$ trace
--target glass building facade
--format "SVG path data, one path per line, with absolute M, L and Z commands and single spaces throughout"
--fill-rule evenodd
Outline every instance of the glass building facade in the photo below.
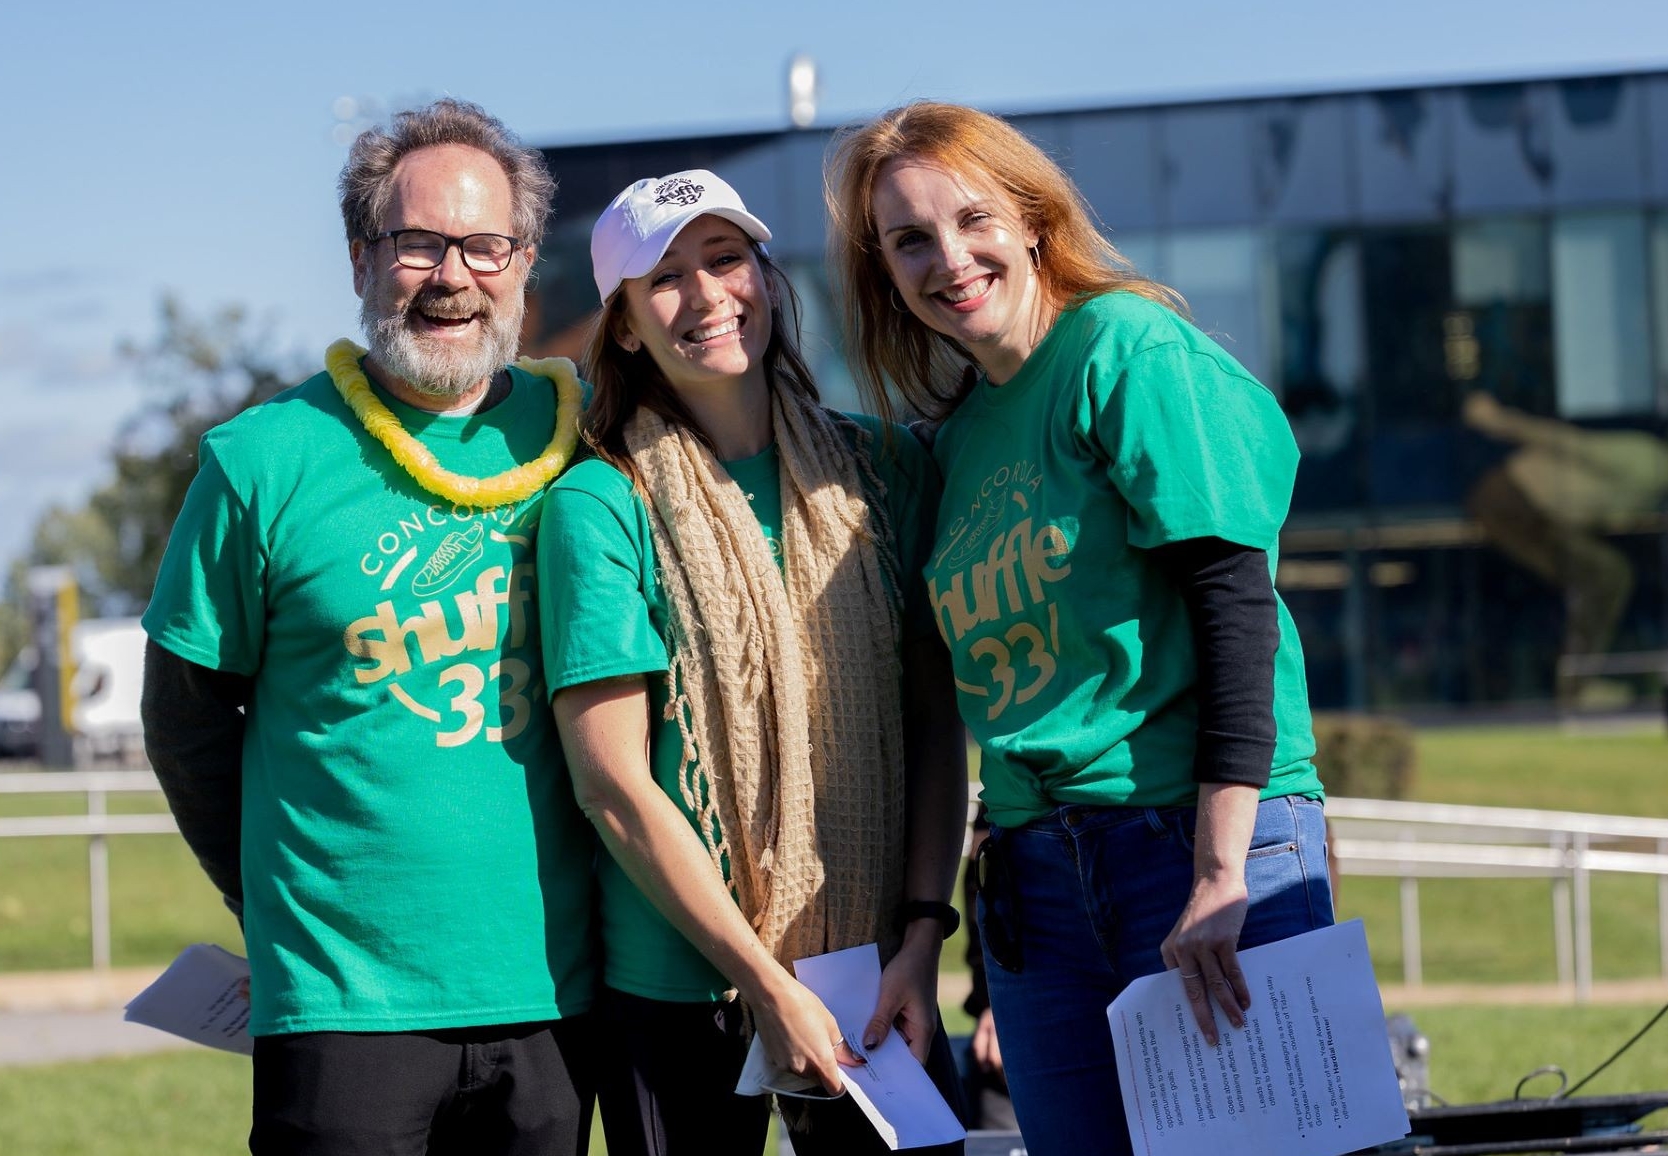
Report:
M 1018 115 L 1010 118 L 1071 172 L 1114 243 L 1144 271 L 1184 293 L 1195 320 L 1278 395 L 1304 454 L 1277 583 L 1301 630 L 1316 707 L 1409 710 L 1520 707 L 1573 711 L 1660 707 L 1668 638 L 1668 74 L 1632 74 Z M 840 347 L 825 261 L 821 166 L 831 133 L 816 129 L 546 149 L 560 186 L 530 313 L 530 345 L 543 352 L 576 352 L 596 304 L 588 257 L 589 227 L 608 199 L 633 179 L 693 167 L 711 168 L 732 183 L 777 236 L 771 247 L 804 298 L 808 351 L 830 404 L 857 406 Z

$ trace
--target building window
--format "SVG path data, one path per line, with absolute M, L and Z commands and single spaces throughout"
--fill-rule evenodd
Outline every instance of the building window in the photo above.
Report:
M 1275 240 L 1280 320 L 1276 378 L 1268 382 L 1279 393 L 1302 455 L 1293 507 L 1305 511 L 1354 507 L 1362 502 L 1362 396 L 1366 372 L 1360 241 L 1351 231 L 1282 231 Z
M 1656 407 L 1650 360 L 1645 230 L 1642 214 L 1634 212 L 1562 214 L 1553 223 L 1554 316 L 1558 413 L 1566 419 L 1649 413 Z
M 1458 222 L 1452 231 L 1452 305 L 1443 318 L 1444 366 L 1456 403 L 1472 391 L 1483 390 L 1502 403 L 1531 413 L 1552 414 L 1554 401 L 1551 352 L 1548 345 L 1551 272 L 1546 224 L 1540 218 L 1504 217 Z
M 1160 267 L 1159 242 L 1158 236 L 1151 232 L 1120 231 L 1114 230 L 1108 235 L 1115 248 L 1135 267 L 1140 274 L 1153 280 L 1164 281 L 1165 277 Z
M 1652 320 L 1657 412 L 1668 415 L 1668 215 L 1654 214 L 1650 226 L 1650 248 Z
M 1263 292 L 1264 265 L 1262 236 L 1250 229 L 1222 229 L 1218 230 L 1179 230 L 1163 237 L 1159 246 L 1159 277 L 1184 295 L 1197 325 L 1217 341 L 1254 376 L 1268 381 L 1267 334 L 1270 325 L 1264 311 L 1270 295 Z

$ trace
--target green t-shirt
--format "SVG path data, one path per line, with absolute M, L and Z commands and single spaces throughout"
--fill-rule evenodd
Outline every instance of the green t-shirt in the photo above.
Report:
M 560 622 L 561 630 L 546 629 L 541 636 L 550 691 L 614 677 L 661 674 L 668 669 L 668 603 L 658 576 L 647 509 L 623 473 L 594 457 L 573 466 L 547 491 L 538 542 L 540 603 L 547 622 Z M 605 981 L 615 990 L 662 1001 L 705 1001 L 719 998 L 732 985 L 658 912 L 609 855 L 602 854 L 598 864 Z M 918 576 L 930 543 L 930 512 L 936 508 L 937 482 L 931 460 L 909 431 L 896 427 L 888 444 L 876 419 L 851 415 L 873 433 L 869 446 L 899 547 L 899 575 Z M 781 504 L 778 457 L 773 447 L 756 457 L 725 464 L 745 493 L 780 565 Z M 678 780 L 682 743 L 677 719 L 665 716 L 669 693 L 665 677 L 648 678 L 651 730 L 650 771 L 657 784 L 697 823 L 683 802 Z M 905 640 L 929 636 L 933 629 L 920 581 L 911 580 L 903 595 Z
M 545 1020 L 586 1010 L 595 984 L 590 923 L 593 832 L 577 809 L 544 693 L 533 562 L 540 495 L 487 511 L 454 505 L 421 490 L 347 409 L 326 374 L 320 374 L 206 434 L 199 469 L 171 537 L 143 625 L 158 644 L 192 663 L 254 677 L 242 762 L 242 870 L 253 998 L 252 1033 L 413 1030 Z M 456 418 L 427 414 L 382 396 L 405 426 L 450 470 L 475 477 L 493 474 L 537 456 L 550 437 L 556 408 L 551 383 L 514 370 L 510 396 L 482 414 Z
M 1013 827 L 1042 817 L 1061 804 L 1160 806 L 1192 804 L 1198 791 L 1191 774 L 1197 724 L 1191 627 L 1179 593 L 1148 560 L 1147 550 L 1172 542 L 1212 536 L 1267 552 L 1272 569 L 1293 483 L 1298 452 L 1275 397 L 1208 337 L 1167 309 L 1132 294 L 1114 292 L 1063 313 L 1014 378 L 998 387 L 984 380 L 939 430 L 933 451 L 945 479 L 936 540 L 925 576 L 937 623 L 951 650 L 962 716 L 982 749 L 982 795 L 994 823 Z M 1274 706 L 1277 741 L 1267 796 L 1319 795 L 1302 657 L 1292 618 L 1280 603 Z

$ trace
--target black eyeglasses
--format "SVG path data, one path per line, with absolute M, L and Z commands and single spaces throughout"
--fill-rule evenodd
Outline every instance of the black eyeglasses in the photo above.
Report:
M 430 270 L 442 264 L 449 249 L 456 245 L 466 266 L 476 272 L 492 273 L 505 271 L 517 249 L 524 247 L 527 243 L 517 238 L 491 233 L 474 233 L 460 238 L 425 229 L 399 229 L 381 233 L 369 239 L 372 244 L 390 238 L 394 243 L 396 259 L 404 267 L 420 270 Z

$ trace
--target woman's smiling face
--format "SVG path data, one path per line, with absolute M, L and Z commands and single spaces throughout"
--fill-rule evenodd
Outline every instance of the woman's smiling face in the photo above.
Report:
M 920 157 L 899 157 L 880 168 L 871 197 L 871 212 L 886 268 L 904 304 L 923 324 L 967 347 L 994 381 L 1005 381 L 1015 373 L 1046 330 L 1044 293 L 1028 252 L 1038 241 L 1011 198 L 981 173 L 962 174 Z
M 643 276 L 622 282 L 626 311 L 615 338 L 629 350 L 646 349 L 671 386 L 679 392 L 755 375 L 763 381 L 765 352 L 772 336 L 771 305 L 763 272 L 749 239 L 737 225 L 718 216 L 704 215 L 685 225 L 653 269 Z

